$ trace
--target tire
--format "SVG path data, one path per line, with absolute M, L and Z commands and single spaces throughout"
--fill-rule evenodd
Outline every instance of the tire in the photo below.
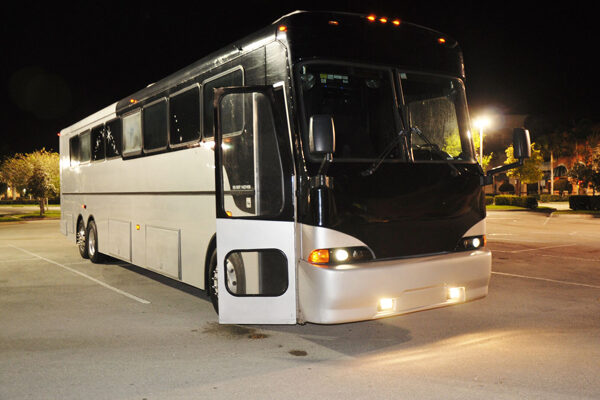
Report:
M 80 219 L 77 226 L 76 239 L 76 243 L 78 247 L 81 257 L 85 259 L 89 258 L 87 239 L 87 234 L 85 226 L 82 219 Z
M 90 260 L 94 263 L 100 263 L 103 259 L 102 254 L 98 252 L 98 238 L 97 229 L 94 221 L 92 220 L 88 223 L 87 232 L 87 252 Z
M 227 268 L 226 275 L 228 280 L 228 284 L 227 286 L 232 294 L 241 294 L 245 293 L 245 274 L 243 261 L 239 253 L 232 253 L 227 259 Z M 207 288 L 207 292 L 210 299 L 217 314 L 219 313 L 218 304 L 218 285 L 217 262 L 217 252 L 215 248 L 212 253 L 209 265 Z

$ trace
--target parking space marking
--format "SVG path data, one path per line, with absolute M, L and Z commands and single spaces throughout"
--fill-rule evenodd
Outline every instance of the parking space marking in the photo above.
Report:
M 24 258 L 22 259 L 14 259 L 4 260 L 0 260 L 0 263 L 8 263 L 15 262 L 28 261 L 32 261 L 41 260 L 38 258 Z
M 90 280 L 106 288 L 129 298 L 139 302 L 143 304 L 150 304 L 150 301 L 140 298 L 134 295 L 124 291 L 83 273 L 67 266 L 29 251 L 13 245 L 8 244 L 8 246 L 21 251 L 32 256 L 50 263 Z
M 589 288 L 600 289 L 600 286 L 573 282 L 557 280 L 545 278 L 528 276 L 508 273 L 498 272 L 492 271 L 492 274 L 519 278 L 535 280 L 544 281 L 548 282 L 568 285 L 577 286 L 587 287 Z
M 562 244 L 564 245 L 547 246 L 528 249 L 514 250 L 492 250 L 495 252 L 516 253 L 528 252 L 529 251 L 544 250 L 548 249 L 566 247 L 570 246 L 574 246 L 577 244 Z

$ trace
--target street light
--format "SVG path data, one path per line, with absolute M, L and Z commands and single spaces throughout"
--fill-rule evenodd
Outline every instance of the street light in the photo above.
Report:
M 481 165 L 483 161 L 483 128 L 489 126 L 490 124 L 490 118 L 484 116 L 476 118 L 473 122 L 475 127 L 479 128 L 480 144 L 480 152 L 479 159 Z

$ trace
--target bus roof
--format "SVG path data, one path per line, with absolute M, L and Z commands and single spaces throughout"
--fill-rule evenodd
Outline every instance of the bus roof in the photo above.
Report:
M 372 22 L 367 15 L 341 12 L 307 11 L 295 11 L 278 19 L 268 26 L 204 57 L 192 64 L 148 86 L 117 102 L 117 111 L 129 109 L 134 103 L 142 102 L 178 85 L 183 86 L 201 74 L 234 59 L 250 49 L 277 39 L 278 26 L 285 25 L 287 29 L 285 38 L 291 49 L 291 56 L 294 63 L 311 58 L 328 58 L 373 64 L 392 65 L 414 70 L 443 73 L 464 78 L 462 54 L 456 41 L 437 31 L 417 25 L 393 19 L 383 23 L 376 18 Z M 393 21 L 400 22 L 396 26 Z

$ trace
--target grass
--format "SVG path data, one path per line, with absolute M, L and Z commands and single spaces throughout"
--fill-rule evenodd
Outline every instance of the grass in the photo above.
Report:
M 16 214 L 0 216 L 0 222 L 17 222 L 30 220 L 45 219 L 59 219 L 61 215 L 60 210 L 55 210 L 51 209 L 46 211 L 43 217 L 40 218 L 39 211 L 23 213 L 24 214 Z
M 590 215 L 599 216 L 600 218 L 600 211 L 596 210 L 559 210 L 555 212 L 558 214 L 571 214 Z

